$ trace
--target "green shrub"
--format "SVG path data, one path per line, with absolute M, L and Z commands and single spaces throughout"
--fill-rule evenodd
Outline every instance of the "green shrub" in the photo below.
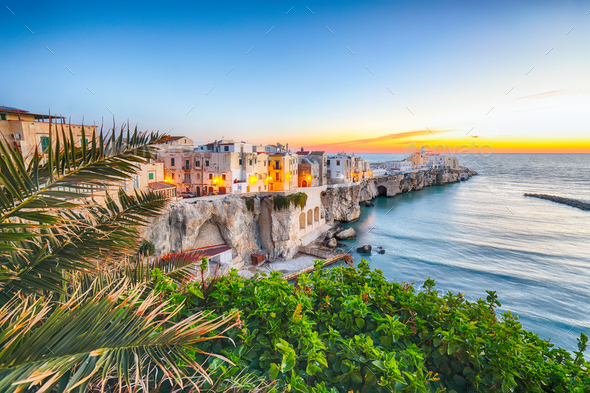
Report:
M 255 211 L 255 197 L 244 197 L 244 198 L 246 205 L 248 211 L 253 212 Z
M 281 210 L 288 209 L 292 203 L 295 207 L 299 206 L 302 210 L 305 208 L 307 200 L 307 194 L 301 192 L 296 193 L 285 196 L 279 195 L 273 197 L 273 201 L 274 209 L 278 211 Z
M 140 254 L 146 256 L 153 255 L 155 252 L 155 246 L 152 242 L 144 239 L 138 250 L 138 254 Z
M 235 270 L 215 283 L 208 302 L 208 309 L 216 315 L 240 309 L 244 329 L 234 329 L 226 333 L 236 342 L 235 347 L 226 340 L 204 342 L 201 350 L 221 353 L 234 363 L 239 371 L 264 376 L 286 391 L 316 392 L 466 392 L 590 392 L 590 376 L 583 355 L 587 340 L 583 333 L 579 340 L 579 351 L 572 354 L 523 329 L 517 317 L 507 312 L 498 317 L 495 308 L 500 305 L 494 292 L 489 290 L 487 300 L 467 301 L 462 294 L 439 294 L 430 278 L 424 284 L 425 291 L 417 293 L 411 284 L 387 282 L 380 270 L 371 270 L 364 260 L 358 267 L 339 267 L 324 271 L 319 268 L 309 275 L 301 275 L 294 286 L 280 278 L 280 273 L 274 272 L 266 279 L 241 279 Z M 193 309 L 185 307 L 188 316 L 204 305 L 202 300 L 195 296 L 188 304 L 200 304 Z M 200 362 L 206 361 L 206 355 L 196 354 L 195 359 Z

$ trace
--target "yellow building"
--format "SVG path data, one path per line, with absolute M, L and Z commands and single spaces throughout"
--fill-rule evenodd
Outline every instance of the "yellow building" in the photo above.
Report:
M 82 127 L 84 127 L 84 132 L 87 143 L 97 128 L 96 126 L 85 126 L 74 124 L 61 126 L 65 121 L 65 117 L 59 116 L 31 113 L 27 111 L 15 108 L 0 106 L 0 133 L 6 140 L 10 144 L 21 151 L 26 160 L 30 160 L 37 147 L 41 153 L 46 150 L 49 145 L 50 118 L 52 132 L 59 131 L 61 137 L 61 131 L 63 126 L 67 138 L 69 136 L 70 128 L 73 135 L 75 144 L 81 147 L 82 139 Z
M 298 178 L 298 156 L 294 154 L 275 153 L 268 156 L 269 162 L 269 191 L 284 191 L 297 188 Z

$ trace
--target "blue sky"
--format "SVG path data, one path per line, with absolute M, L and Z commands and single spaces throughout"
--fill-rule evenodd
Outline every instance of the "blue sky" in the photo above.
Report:
M 411 1 L 337 2 L 142 2 L 137 4 L 9 1 L 0 12 L 0 33 L 2 45 L 0 104 L 38 112 L 50 111 L 72 117 L 72 122 L 112 123 L 112 110 L 118 123 L 127 120 L 143 129 L 184 134 L 202 142 L 223 136 L 252 141 L 318 145 L 431 128 L 438 138 L 457 140 L 471 129 L 480 137 L 518 139 L 560 137 L 583 141 L 589 138 L 590 68 L 590 3 L 565 1 Z

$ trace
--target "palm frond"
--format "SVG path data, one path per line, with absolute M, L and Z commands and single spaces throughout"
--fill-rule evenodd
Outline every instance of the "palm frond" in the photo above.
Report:
M 121 280 L 94 294 L 79 292 L 48 316 L 50 300 L 31 299 L 27 301 L 13 300 L 0 309 L 0 322 L 2 329 L 0 336 L 0 392 L 15 392 L 28 389 L 35 386 L 38 392 L 61 391 L 84 391 L 90 382 L 99 378 L 103 387 L 113 383 L 117 385 L 140 385 L 148 381 L 170 380 L 182 387 L 188 382 L 179 364 L 183 364 L 195 370 L 205 379 L 212 382 L 204 369 L 191 358 L 189 351 L 203 352 L 198 348 L 198 343 L 204 340 L 223 338 L 222 334 L 237 324 L 236 313 L 214 318 L 205 313 L 197 313 L 178 323 L 172 323 L 172 318 L 179 312 L 181 307 L 174 307 L 165 302 L 160 302 L 158 297 L 151 293 L 145 294 L 145 289 L 131 288 L 127 280 Z M 221 358 L 225 361 L 230 362 L 219 355 L 207 354 Z
M 165 204 L 165 198 L 159 194 L 138 192 L 132 197 L 120 190 L 117 203 L 107 196 L 105 207 L 88 200 L 89 194 L 78 192 L 87 187 L 104 188 L 105 184 L 127 178 L 137 171 L 138 164 L 146 162 L 152 156 L 154 145 L 162 139 L 156 134 L 143 134 L 127 129 L 127 137 L 123 140 L 124 128 L 117 138 L 114 132 L 107 137 L 93 134 L 90 146 L 84 143 L 79 148 L 75 144 L 71 129 L 67 138 L 62 124 L 62 140 L 55 131 L 50 133 L 50 143 L 46 156 L 36 151 L 27 167 L 20 150 L 12 148 L 6 141 L 0 142 L 0 305 L 19 291 L 30 293 L 37 290 L 60 291 L 63 271 L 89 271 L 96 270 L 97 259 L 106 255 L 120 256 L 134 248 L 137 237 L 137 226 L 145 224 L 147 219 L 158 214 Z M 83 141 L 86 133 L 82 129 Z
M 167 200 L 162 194 L 136 192 L 135 197 L 131 197 L 121 190 L 118 205 L 108 196 L 106 206 L 102 206 L 88 202 L 75 210 L 66 210 L 55 213 L 61 217 L 61 225 L 39 231 L 40 236 L 27 242 L 20 242 L 20 251 L 10 251 L 10 257 L 2 262 L 6 268 L 5 276 L 0 275 L 0 303 L 6 301 L 17 292 L 31 293 L 37 290 L 56 292 L 62 292 L 62 284 L 64 280 L 63 271 L 98 272 L 103 261 L 120 258 L 136 250 L 138 238 L 138 226 L 146 223 L 148 218 L 159 215 Z

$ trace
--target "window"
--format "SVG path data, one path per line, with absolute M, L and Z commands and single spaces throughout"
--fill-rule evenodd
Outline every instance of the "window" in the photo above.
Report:
M 154 172 L 148 172 L 148 180 L 154 180 L 155 175 Z
M 200 173 L 197 173 L 197 179 L 200 179 Z
M 212 174 L 209 174 L 209 179 L 212 179 Z
M 330 160 L 327 160 L 327 165 L 330 165 Z
M 190 183 L 191 181 L 191 177 L 190 173 L 185 173 L 184 176 L 184 182 L 186 183 Z
M 251 167 L 252 164 L 252 160 L 249 160 L 249 164 Z
M 47 136 L 42 136 L 41 139 L 41 149 L 44 154 L 47 150 L 49 146 L 49 137 Z
M 207 159 L 206 161 L 206 165 L 208 168 L 209 164 L 209 162 Z
M 176 158 L 172 157 L 170 159 L 170 166 L 174 167 L 175 165 L 175 159 Z
M 225 152 L 229 151 L 229 146 L 224 146 L 224 151 L 227 151 Z
M 195 165 L 197 168 L 200 167 L 200 163 L 201 162 L 197 161 L 196 160 Z
M 240 157 L 239 162 L 240 167 L 242 164 L 242 160 Z
M 175 179 L 175 175 L 173 172 L 171 175 L 172 179 Z
M 338 166 L 340 165 L 340 161 L 338 159 L 336 162 L 337 167 Z
M 6 120 L 6 114 L 0 114 L 0 119 L 2 120 Z
M 224 180 L 226 180 L 226 176 L 224 173 L 222 176 L 222 180 L 226 181 Z

